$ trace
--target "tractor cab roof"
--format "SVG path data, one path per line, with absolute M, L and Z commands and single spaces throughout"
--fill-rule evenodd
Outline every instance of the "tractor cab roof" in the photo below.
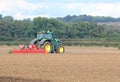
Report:
M 53 34 L 53 32 L 47 31 L 48 32 L 43 31 L 41 32 L 36 33 L 39 34 Z

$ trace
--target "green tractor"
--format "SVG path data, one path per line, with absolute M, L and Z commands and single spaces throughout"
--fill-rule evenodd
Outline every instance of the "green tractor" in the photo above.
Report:
M 33 39 L 30 43 L 30 44 L 34 44 L 35 45 L 39 48 L 43 48 L 44 49 L 49 53 L 55 53 L 53 52 L 60 53 L 64 53 L 65 50 L 63 45 L 59 39 L 54 39 L 52 35 L 53 35 L 53 32 L 48 32 L 50 31 L 42 33 L 37 33 L 37 35 L 36 39 Z

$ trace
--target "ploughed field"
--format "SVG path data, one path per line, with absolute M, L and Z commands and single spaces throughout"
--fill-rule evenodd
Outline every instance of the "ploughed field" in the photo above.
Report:
M 0 82 L 120 82 L 120 50 L 116 49 L 118 48 L 108 47 L 76 47 L 70 46 L 72 47 L 65 47 L 66 50 L 64 54 L 29 54 L 19 55 L 8 53 L 9 51 L 17 47 L 15 46 L 0 46 Z

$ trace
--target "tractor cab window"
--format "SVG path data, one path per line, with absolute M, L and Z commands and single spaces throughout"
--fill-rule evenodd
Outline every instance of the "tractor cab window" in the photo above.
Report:
M 37 34 L 37 39 L 42 39 L 44 35 L 45 34 Z
M 41 39 L 44 38 L 48 39 L 52 39 L 52 34 L 37 34 L 37 39 Z
M 52 34 L 44 34 L 44 37 L 47 39 L 52 39 Z

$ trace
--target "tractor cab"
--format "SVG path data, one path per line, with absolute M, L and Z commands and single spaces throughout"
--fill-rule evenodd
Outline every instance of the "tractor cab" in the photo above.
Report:
M 53 35 L 52 37 L 53 32 L 49 32 L 49 31 L 45 33 L 37 33 L 37 39 L 44 39 L 42 38 L 49 39 L 53 39 Z

